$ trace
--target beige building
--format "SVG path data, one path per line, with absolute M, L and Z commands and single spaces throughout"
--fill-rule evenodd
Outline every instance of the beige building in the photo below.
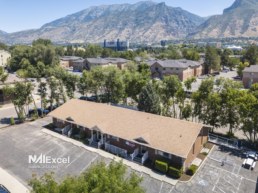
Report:
M 97 103 L 75 99 L 72 99 L 49 114 L 53 119 L 53 123 L 57 128 L 61 128 L 63 134 L 68 133 L 75 134 L 84 132 L 89 144 L 98 148 L 102 148 L 107 151 L 125 158 L 126 159 L 135 161 L 143 164 L 147 159 L 153 162 L 157 159 L 166 159 L 168 163 L 180 165 L 185 169 L 189 167 L 200 152 L 203 146 L 207 142 L 208 136 L 208 128 L 201 124 L 152 114 L 105 104 Z
M 197 77 L 203 74 L 203 68 L 200 62 L 193 61 L 189 60 L 181 59 L 179 60 L 161 60 L 149 61 L 148 64 L 150 67 L 153 79 L 154 78 L 158 78 L 162 79 L 164 76 L 173 75 L 177 75 L 181 81 L 185 81 L 188 78 L 193 77 Z
M 246 67 L 243 71 L 243 75 L 242 79 L 244 87 L 246 88 L 250 88 L 252 84 L 257 83 L 258 83 L 258 65 L 251 65 L 250 67 Z
M 78 61 L 82 60 L 83 58 L 75 56 L 62 56 L 64 57 L 60 57 L 60 66 L 62 66 L 64 68 L 73 68 L 75 62 Z
M 6 66 L 9 59 L 10 59 L 11 55 L 10 53 L 4 50 L 0 50 L 0 65 L 1 67 L 5 67 Z

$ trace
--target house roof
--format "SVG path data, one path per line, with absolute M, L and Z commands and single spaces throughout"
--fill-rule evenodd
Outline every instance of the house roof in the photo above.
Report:
M 251 65 L 250 67 L 246 67 L 243 71 L 244 72 L 258 72 L 258 65 Z
M 130 60 L 127 60 L 123 58 L 86 58 L 87 61 L 92 64 L 103 64 L 103 65 L 111 63 L 114 64 L 122 63 L 126 63 Z
M 59 60 L 68 61 L 74 61 L 83 59 L 83 58 L 75 56 L 64 56 L 59 58 L 61 59 Z
M 185 68 L 183 69 L 190 67 L 197 67 L 201 65 L 200 62 L 188 60 L 182 59 L 178 59 L 180 60 L 161 60 L 147 61 L 148 65 L 152 66 L 153 64 L 157 63 L 161 66 L 165 68 Z
M 195 123 L 157 115 L 147 113 L 104 104 L 85 101 L 76 99 L 72 99 L 49 114 L 51 116 L 66 121 L 66 117 L 71 117 L 77 125 L 86 127 L 90 129 L 98 127 L 97 128 L 104 133 L 130 141 L 137 143 L 137 139 L 142 139 L 146 142 L 144 145 L 181 157 L 186 158 L 196 139 L 204 125 Z

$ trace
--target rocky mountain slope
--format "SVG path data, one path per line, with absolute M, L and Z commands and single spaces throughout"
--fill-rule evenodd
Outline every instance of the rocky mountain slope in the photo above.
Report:
M 5 42 L 12 43 L 29 43 L 38 38 L 48 38 L 55 42 L 64 43 L 69 42 L 73 43 L 88 42 L 103 42 L 104 39 L 111 40 L 119 39 L 124 40 L 129 40 L 133 42 L 158 42 L 163 39 L 173 39 L 184 38 L 198 26 L 203 23 L 205 19 L 179 8 L 168 7 L 165 3 L 156 3 L 149 1 L 133 4 L 106 5 L 100 6 L 92 7 L 49 23 L 42 26 L 40 29 L 24 31 L 8 34 L 8 38 L 5 36 Z
M 217 15 L 210 18 L 205 22 L 198 27 L 195 32 L 189 35 L 189 37 L 200 38 L 213 38 L 236 37 L 253 37 L 258 36 L 258 0 L 236 0 L 229 8 L 225 9 L 222 15 Z

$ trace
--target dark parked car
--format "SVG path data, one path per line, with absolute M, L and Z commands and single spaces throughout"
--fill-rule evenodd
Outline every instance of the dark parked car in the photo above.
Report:
M 49 110 L 40 108 L 36 108 L 38 109 L 30 109 L 28 114 L 30 118 L 31 115 L 32 117 L 32 115 L 37 113 L 39 116 L 47 115 L 49 112 Z
M 0 185 L 0 193 L 10 193 L 10 191 L 8 191 L 6 187 L 4 187 L 1 183 Z
M 95 96 L 88 97 L 86 96 L 82 96 L 78 99 L 83 100 L 96 102 L 97 101 L 97 97 Z
M 78 99 L 83 100 L 95 102 L 106 103 L 108 102 L 108 98 L 106 94 L 100 94 L 102 95 L 98 95 L 98 97 L 95 95 L 89 97 L 85 96 L 82 96 Z

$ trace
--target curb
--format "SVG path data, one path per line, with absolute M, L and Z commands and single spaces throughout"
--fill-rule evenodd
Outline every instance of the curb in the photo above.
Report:
M 150 176 L 151 177 L 162 182 L 165 182 L 170 184 L 174 186 L 177 184 L 178 180 L 174 180 L 163 176 L 161 176 L 152 172 L 151 169 L 147 168 L 144 166 L 137 164 L 136 163 L 131 161 L 114 155 L 104 151 L 100 149 L 98 149 L 91 147 L 88 146 L 79 141 L 67 137 L 57 133 L 48 129 L 43 128 L 41 131 L 46 134 L 57 138 L 69 143 L 71 143 L 76 146 L 79 147 L 83 148 L 89 151 L 96 153 L 101 156 L 106 158 L 111 159 L 118 162 L 122 160 L 123 164 L 124 164 L 128 167 L 132 168 L 132 169 Z
M 201 169 L 208 158 L 211 152 L 211 150 L 212 152 L 215 146 L 214 144 L 213 146 L 210 150 L 209 153 L 202 162 L 200 166 L 198 168 L 193 176 L 191 176 L 191 178 L 189 180 L 185 181 L 178 181 L 181 183 L 186 183 L 191 182 L 191 181 L 200 169 Z

